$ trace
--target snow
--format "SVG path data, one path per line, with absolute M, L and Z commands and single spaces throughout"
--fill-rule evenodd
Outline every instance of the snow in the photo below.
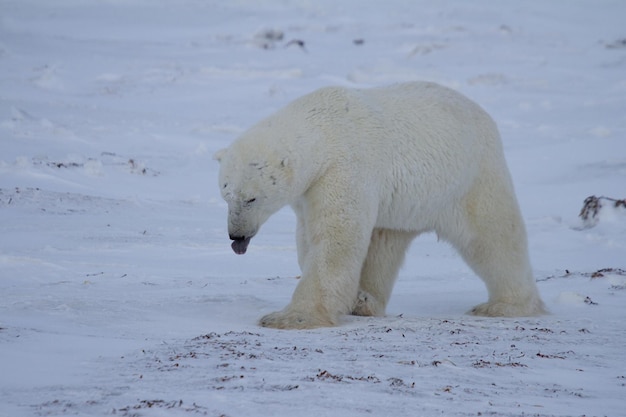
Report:
M 0 416 L 230 416 L 279 415 L 512 416 L 626 416 L 626 394 L 626 209 L 603 206 L 596 226 L 586 228 L 578 217 L 584 199 L 591 195 L 623 199 L 626 180 L 626 5 L 619 1 L 520 2 L 462 1 L 277 1 L 1 0 L 0 9 Z M 484 286 L 450 248 L 430 234 L 415 241 L 401 273 L 385 318 L 346 317 L 340 327 L 307 331 L 279 331 L 257 327 L 256 319 L 287 304 L 298 279 L 293 214 L 286 208 L 269 220 L 243 257 L 232 253 L 226 230 L 226 209 L 216 185 L 217 165 L 210 156 L 255 122 L 303 94 L 328 84 L 366 87 L 416 79 L 435 81 L 457 89 L 481 104 L 498 123 L 527 226 L 535 277 L 552 315 L 528 319 L 484 319 L 463 314 L 486 297 Z

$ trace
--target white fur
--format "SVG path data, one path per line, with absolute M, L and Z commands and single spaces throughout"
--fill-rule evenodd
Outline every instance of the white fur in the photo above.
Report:
M 215 155 L 221 161 L 219 184 L 229 208 L 228 227 L 232 239 L 253 237 L 268 217 L 288 203 L 296 211 L 298 258 L 303 275 L 288 307 L 261 318 L 260 325 L 278 328 L 308 328 L 336 325 L 341 314 L 383 315 L 407 248 L 414 237 L 424 232 L 433 231 L 452 244 L 486 285 L 489 293 L 488 302 L 475 307 L 470 313 L 488 316 L 526 316 L 543 314 L 544 310 L 529 264 L 526 234 L 503 153 L 497 128 L 492 120 L 478 105 L 456 92 L 436 84 L 416 82 L 372 89 L 323 88 L 301 98 L 254 126 L 228 148 Z

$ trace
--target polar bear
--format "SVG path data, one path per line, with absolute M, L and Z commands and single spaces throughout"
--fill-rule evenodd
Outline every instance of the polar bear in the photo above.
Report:
M 283 310 L 266 315 L 259 321 L 262 326 L 285 329 L 303 329 L 337 325 L 343 314 L 383 316 L 408 246 L 418 234 L 432 231 L 452 245 L 488 288 L 488 301 L 473 308 L 469 313 L 484 316 L 535 316 L 545 312 L 532 272 L 528 254 L 526 233 L 503 152 L 498 130 L 490 116 L 475 103 L 451 89 L 429 82 L 413 82 L 372 89 L 323 88 L 298 99 L 248 130 L 228 148 L 217 152 L 214 158 L 220 162 L 219 181 L 222 196 L 228 205 L 228 231 L 234 253 L 243 254 L 263 223 L 284 205 L 291 205 L 297 216 L 296 244 L 302 275 L 291 301 Z

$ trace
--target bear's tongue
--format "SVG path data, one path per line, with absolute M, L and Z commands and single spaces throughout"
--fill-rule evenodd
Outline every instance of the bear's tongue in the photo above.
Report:
M 234 239 L 231 245 L 232 248 L 235 253 L 241 255 L 241 254 L 245 254 L 246 251 L 251 238 L 249 237 L 245 237 L 247 238 L 242 238 Z

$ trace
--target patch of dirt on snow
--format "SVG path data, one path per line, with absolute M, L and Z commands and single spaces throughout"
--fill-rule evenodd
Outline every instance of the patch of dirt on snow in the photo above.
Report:
M 577 329 L 561 321 L 464 318 L 460 320 L 425 319 L 406 319 L 397 317 L 375 320 L 359 319 L 343 328 L 298 332 L 277 332 L 273 331 L 210 333 L 177 344 L 142 350 L 141 354 L 125 358 L 128 382 L 149 386 L 150 381 L 167 379 L 168 392 L 181 398 L 181 403 L 141 399 L 140 403 L 119 407 L 117 411 L 131 415 L 149 407 L 173 407 L 194 415 L 210 410 L 209 415 L 237 415 L 203 400 L 211 392 L 226 396 L 231 404 L 273 404 L 281 399 L 297 409 L 298 398 L 351 397 L 357 392 L 363 410 L 376 413 L 378 401 L 390 395 L 400 396 L 405 405 L 424 411 L 446 410 L 451 401 L 462 401 L 468 415 L 489 414 L 491 409 L 499 415 L 516 415 L 516 410 L 540 408 L 561 401 L 571 406 L 573 398 L 592 398 L 598 386 L 592 377 L 587 381 L 580 377 L 592 363 L 587 347 L 603 343 L 592 331 L 583 328 Z M 290 400 L 285 400 L 282 395 L 287 392 L 293 393 Z M 551 377 L 555 372 L 566 376 L 555 379 Z
M 65 215 L 81 213 L 106 213 L 110 208 L 122 206 L 125 201 L 69 192 L 58 192 L 45 190 L 38 188 L 24 188 L 16 187 L 12 189 L 4 189 L 0 188 L 0 208 L 8 208 L 15 207 L 32 209 L 50 214 L 58 214 Z

